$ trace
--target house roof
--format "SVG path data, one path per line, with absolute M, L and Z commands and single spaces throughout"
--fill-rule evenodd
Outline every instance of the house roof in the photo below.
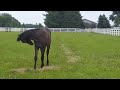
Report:
M 95 22 L 91 21 L 87 19 L 83 19 L 83 22 L 87 23 L 91 23 L 98 24 Z

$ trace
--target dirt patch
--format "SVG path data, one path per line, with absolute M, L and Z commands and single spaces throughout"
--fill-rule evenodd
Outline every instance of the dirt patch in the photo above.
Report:
M 17 69 L 13 69 L 9 71 L 20 73 L 23 73 L 28 71 L 32 71 L 34 69 L 30 68 L 19 68 Z
M 46 66 L 41 69 L 39 69 L 44 71 L 45 70 L 57 70 L 61 69 L 61 67 L 55 66 Z
M 68 63 L 74 63 L 78 62 L 78 58 L 80 57 L 76 56 L 73 56 L 75 57 L 67 57 L 69 58 Z
M 12 72 L 23 73 L 31 71 L 42 71 L 55 70 L 60 70 L 62 68 L 58 66 L 45 66 L 41 69 L 42 68 L 38 68 L 35 70 L 32 68 L 23 68 L 13 69 L 11 70 Z
M 73 54 L 70 49 L 66 48 L 63 43 L 62 45 L 61 43 L 61 46 L 63 49 L 65 53 L 65 54 L 69 55 Z
M 63 47 L 64 53 L 65 53 L 68 60 L 67 62 L 70 63 L 76 63 L 79 59 L 80 57 L 76 55 L 74 55 L 76 54 L 69 49 L 70 48 L 65 47 L 65 45 L 63 44 L 61 44 L 62 49 Z

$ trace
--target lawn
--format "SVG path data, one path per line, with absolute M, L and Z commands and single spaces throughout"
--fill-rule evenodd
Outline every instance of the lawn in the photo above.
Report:
M 110 36 L 111 35 L 106 35 L 91 33 L 87 33 L 63 32 L 52 32 L 52 40 L 50 52 L 49 56 L 50 62 L 50 66 L 46 66 L 42 69 L 40 68 L 41 62 L 40 58 L 41 56 L 40 52 L 39 52 L 37 64 L 37 70 L 33 70 L 34 58 L 34 46 L 29 46 L 28 44 L 24 44 L 16 41 L 17 35 L 21 32 L 0 32 L 0 78 L 3 79 L 115 79 L 120 78 L 120 37 Z M 45 54 L 45 59 L 44 61 L 46 65 L 46 52 Z

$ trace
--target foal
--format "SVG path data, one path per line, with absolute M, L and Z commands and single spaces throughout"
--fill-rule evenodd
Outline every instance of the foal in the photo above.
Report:
M 50 30 L 46 28 L 47 29 L 34 29 L 28 30 L 22 33 L 18 36 L 17 41 L 22 41 L 22 43 L 26 43 L 30 45 L 33 45 L 32 39 L 34 42 L 35 49 L 34 64 L 34 69 L 36 69 L 36 65 L 37 59 L 38 51 L 40 48 L 41 54 L 41 69 L 44 65 L 44 53 L 47 46 L 47 53 L 46 51 L 47 55 L 47 65 L 46 63 L 47 67 L 49 64 L 49 60 L 48 55 L 49 57 L 49 51 L 51 43 L 51 31 Z

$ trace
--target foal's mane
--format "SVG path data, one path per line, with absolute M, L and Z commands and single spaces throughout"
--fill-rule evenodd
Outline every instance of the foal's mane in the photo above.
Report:
M 39 29 L 31 29 L 26 31 L 24 31 L 21 35 L 20 33 L 21 38 L 23 35 L 23 37 L 28 35 L 30 33 L 34 33 Z
M 31 34 L 34 35 L 36 31 L 37 32 L 39 30 L 45 30 L 49 32 L 50 32 L 51 35 L 51 33 L 49 29 L 45 28 L 46 29 L 33 29 L 27 30 L 20 34 L 19 37 L 23 37 L 27 39 L 31 38 Z

